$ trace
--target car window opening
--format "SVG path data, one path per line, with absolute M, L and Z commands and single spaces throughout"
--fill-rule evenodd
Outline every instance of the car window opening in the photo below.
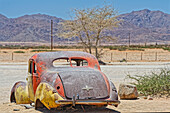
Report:
M 37 72 L 37 68 L 34 62 L 33 64 L 34 70 L 33 68 L 35 74 Z
M 71 62 L 72 66 L 88 66 L 88 62 L 86 60 L 82 59 L 71 59 Z
M 28 71 L 31 75 L 32 74 L 37 72 L 37 68 L 34 61 L 29 61 L 29 66 Z
M 72 65 L 73 66 L 88 66 L 88 64 L 87 60 L 82 59 L 78 58 L 80 59 L 76 58 L 77 59 L 73 58 L 71 59 L 71 63 L 70 65 L 70 61 L 69 58 L 60 58 L 53 61 L 53 66 L 56 67 L 70 67 Z
M 56 67 L 70 67 L 70 62 L 68 58 L 60 58 L 53 61 L 53 66 Z

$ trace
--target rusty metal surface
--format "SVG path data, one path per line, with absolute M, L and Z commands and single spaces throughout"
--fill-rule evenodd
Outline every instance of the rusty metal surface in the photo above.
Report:
M 30 100 L 28 96 L 28 91 L 26 90 L 28 90 L 27 86 L 25 82 L 19 81 L 21 82 L 17 82 L 13 87 L 11 91 L 11 95 L 12 95 L 10 98 L 11 103 L 12 102 L 16 102 L 18 104 L 29 104 L 30 102 Z M 15 101 L 14 99 L 15 97 Z
M 59 51 L 55 52 L 49 52 L 39 53 L 36 55 L 33 56 L 32 59 L 34 59 L 34 56 L 36 56 L 35 61 L 37 62 L 35 63 L 40 63 L 41 61 L 41 67 L 43 67 L 43 69 L 49 68 L 53 67 L 53 66 L 52 62 L 56 59 L 61 58 L 72 58 L 70 57 L 82 58 L 87 59 L 87 60 L 89 63 L 89 67 L 90 67 L 94 68 L 96 63 L 97 64 L 99 65 L 97 59 L 92 55 L 88 53 L 77 51 Z M 98 68 L 100 68 L 99 66 Z
M 62 100 L 64 100 L 57 92 L 52 86 L 47 83 L 41 82 L 43 83 L 39 83 L 41 84 L 37 87 L 37 90 L 35 96 L 35 102 L 38 100 L 36 99 L 40 100 L 43 104 L 44 105 L 49 109 L 59 107 L 60 105 L 61 104 L 56 104 L 55 101 Z
M 73 71 L 75 70 L 70 71 L 70 70 L 66 72 L 67 71 L 59 72 L 59 76 L 61 77 L 65 91 L 65 94 L 67 98 L 72 99 L 73 96 L 79 95 L 79 99 L 98 99 L 105 98 L 109 97 L 108 90 L 105 82 L 102 75 L 99 71 L 96 71 L 92 69 L 88 68 L 84 68 L 78 71 Z
M 116 100 L 94 100 L 84 99 L 82 100 L 76 100 L 75 103 L 77 104 L 90 105 L 100 105 L 107 104 L 105 105 L 109 104 L 113 104 L 116 105 L 120 104 L 120 101 Z M 71 104 L 74 102 L 71 100 L 58 100 L 60 101 L 56 101 L 56 103 L 65 104 L 69 104 L 67 103 Z

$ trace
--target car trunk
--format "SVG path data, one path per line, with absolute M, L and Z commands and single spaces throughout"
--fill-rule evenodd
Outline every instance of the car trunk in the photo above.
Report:
M 89 70 L 81 71 L 83 70 L 77 71 L 75 71 L 71 70 L 73 71 L 61 72 L 60 71 L 59 75 L 63 83 L 63 85 L 65 90 L 65 94 L 66 98 L 71 99 L 72 99 L 74 95 L 76 99 L 103 99 L 109 97 L 109 95 L 107 87 L 104 79 L 102 75 L 99 71 Z

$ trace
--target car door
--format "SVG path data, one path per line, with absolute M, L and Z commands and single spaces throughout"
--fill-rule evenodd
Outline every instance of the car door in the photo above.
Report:
M 33 84 L 33 88 L 34 94 L 35 94 L 37 87 L 38 86 L 40 82 L 40 78 L 38 74 L 37 73 L 37 67 L 35 61 L 33 59 L 32 65 L 32 69 L 34 70 L 32 70 Z
M 34 101 L 34 97 L 33 84 L 33 73 L 32 75 L 33 71 L 33 60 L 29 60 L 28 69 L 28 75 L 27 79 L 28 87 L 28 93 L 29 97 L 32 102 Z

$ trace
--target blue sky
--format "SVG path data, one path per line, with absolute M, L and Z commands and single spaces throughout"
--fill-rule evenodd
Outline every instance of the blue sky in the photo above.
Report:
M 47 14 L 53 16 L 59 17 L 65 19 L 69 19 L 70 16 L 69 16 L 71 9 L 76 8 L 88 8 L 102 5 L 104 2 L 105 1 L 108 3 L 112 4 L 114 7 L 119 13 L 120 14 L 127 13 L 133 11 L 141 10 L 142 9 L 159 10 L 164 12 L 170 14 L 170 0 L 0 0 L 0 14 L 2 14 L 10 18 L 14 18 L 28 14 L 38 14 L 36 13 Z

